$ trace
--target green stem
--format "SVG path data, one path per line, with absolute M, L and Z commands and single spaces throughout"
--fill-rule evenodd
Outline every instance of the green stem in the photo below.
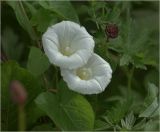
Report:
M 95 108 L 94 109 L 97 114 L 98 106 L 98 94 L 96 94 L 95 97 Z
M 128 94 L 129 98 L 131 94 L 131 89 L 132 79 L 134 71 L 134 65 L 129 72 L 128 77 Z
M 94 19 L 96 19 L 96 17 L 94 6 L 93 3 L 94 5 L 94 1 L 92 1 L 91 5 L 93 16 Z M 96 25 L 98 30 L 100 29 L 99 26 L 98 22 L 96 21 L 98 20 L 95 20 Z
M 43 79 L 44 85 L 47 90 L 49 89 L 48 86 L 48 82 L 46 77 L 44 73 L 42 77 Z
M 58 69 L 55 65 L 55 87 L 57 90 L 58 86 Z
M 24 105 L 19 105 L 18 108 L 18 115 L 19 113 L 18 118 L 18 127 L 19 131 L 25 131 L 26 127 L 26 122 L 24 109 Z
M 109 58 L 108 46 L 109 38 L 107 35 L 107 39 L 105 44 L 104 42 L 105 53 L 108 58 Z

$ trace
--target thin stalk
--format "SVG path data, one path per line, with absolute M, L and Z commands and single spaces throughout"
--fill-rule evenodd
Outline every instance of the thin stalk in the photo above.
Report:
M 96 113 L 98 109 L 97 110 L 98 106 L 98 94 L 96 94 L 95 97 L 95 106 L 94 109 Z
M 109 58 L 108 46 L 109 38 L 107 35 L 107 39 L 105 44 L 104 42 L 105 53 L 108 58 Z
M 96 25 L 98 30 L 100 29 L 99 25 L 96 19 L 96 16 L 93 4 L 94 4 L 94 1 L 92 1 L 91 5 L 93 16 L 93 17 L 95 20 Z
M 55 69 L 55 87 L 57 90 L 58 86 L 58 68 L 55 66 L 54 65 Z
M 44 73 L 43 76 L 42 76 L 44 84 L 47 90 L 48 90 L 48 82 L 46 77 Z
M 26 121 L 24 109 L 24 105 L 19 105 L 18 108 L 18 115 L 19 113 L 18 118 L 18 127 L 19 131 L 25 131 L 26 127 Z
M 43 76 L 43 79 L 46 90 L 51 92 L 56 93 L 58 92 L 57 88 L 48 88 L 48 82 L 46 76 L 45 78 L 45 73 Z M 57 83 L 56 84 L 57 86 Z
M 134 65 L 129 72 L 128 77 L 128 94 L 129 98 L 131 94 L 131 87 L 132 81 L 134 70 Z

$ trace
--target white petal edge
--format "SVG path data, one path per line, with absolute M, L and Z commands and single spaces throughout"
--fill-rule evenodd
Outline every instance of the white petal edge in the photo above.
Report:
M 109 83 L 110 83 L 112 75 L 112 71 L 110 66 L 109 63 L 104 60 L 99 56 L 97 54 L 93 54 L 91 58 L 90 58 L 88 62 L 90 63 L 90 67 L 97 67 L 97 71 L 95 69 L 94 73 L 95 72 L 93 76 L 94 77 L 89 80 L 81 80 L 76 74 L 75 76 L 74 70 L 64 69 L 62 67 L 61 71 L 61 74 L 64 80 L 67 84 L 70 89 L 79 93 L 84 94 L 97 94 L 103 92 Z M 99 69 L 98 67 L 100 67 L 101 71 L 99 73 L 98 69 Z M 87 62 L 86 66 L 89 67 L 88 63 Z M 94 66 L 92 65 L 93 63 L 94 65 Z M 103 65 L 103 70 L 102 68 Z M 95 73 L 97 72 L 97 74 Z
M 44 34 L 42 38 L 42 39 L 44 50 L 51 63 L 61 67 L 61 68 L 74 69 L 79 67 L 85 64 L 91 56 L 93 52 L 95 44 L 92 36 L 87 32 L 85 28 L 73 22 L 67 21 L 63 21 L 50 27 L 47 30 Z M 70 56 L 64 56 L 60 51 L 60 46 L 67 44 L 68 43 L 69 43 L 72 49 L 75 50 L 77 50 Z M 76 32 L 76 36 L 75 34 Z

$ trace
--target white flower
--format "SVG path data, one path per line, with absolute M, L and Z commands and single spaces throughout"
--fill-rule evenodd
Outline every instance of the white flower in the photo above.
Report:
M 85 28 L 73 22 L 69 21 L 63 21 L 50 27 L 47 30 L 44 34 L 42 38 L 42 39 L 44 50 L 50 61 L 52 63 L 63 68 L 65 68 L 72 69 L 77 68 L 87 63 L 88 60 L 91 56 L 93 52 L 94 46 L 95 44 L 92 36 L 87 32 Z
M 61 68 L 61 74 L 63 77 L 64 81 L 66 81 L 69 88 L 74 91 L 84 94 L 96 94 L 101 92 L 105 90 L 105 89 L 109 83 L 111 79 L 112 75 L 112 70 L 110 66 L 106 61 L 96 54 L 93 54 L 89 60 L 88 60 L 87 64 L 77 69 L 72 70 L 66 69 Z

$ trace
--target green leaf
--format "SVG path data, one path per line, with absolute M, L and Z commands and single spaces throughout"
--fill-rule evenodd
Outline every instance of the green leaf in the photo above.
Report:
M 34 5 L 35 4 L 28 1 L 25 1 L 24 3 L 25 7 L 27 7 L 29 13 L 30 11 L 31 16 L 35 15 L 37 11 L 37 10 Z
M 118 36 L 118 37 L 114 39 L 109 41 L 108 44 L 108 48 L 115 51 L 115 52 L 122 53 L 123 51 L 123 46 L 124 46 L 123 42 L 123 38 L 120 36 Z
M 35 107 L 33 100 L 42 90 L 40 85 L 39 84 L 37 79 L 30 73 L 25 69 L 20 67 L 19 66 L 16 62 L 10 61 L 9 61 L 5 63 L 2 63 L 2 85 L 1 89 L 2 97 L 1 95 L 2 109 L 2 120 L 1 124 L 2 126 L 2 130 L 6 130 L 7 131 L 12 130 L 17 131 L 17 127 L 15 126 L 19 126 L 17 124 L 18 116 L 17 109 L 18 111 L 17 105 L 13 103 L 12 99 L 11 101 L 9 86 L 11 81 L 14 80 L 18 80 L 23 85 L 27 92 L 27 101 L 25 107 L 25 111 L 27 115 L 29 111 L 30 112 L 30 116 L 32 116 L 31 111 L 33 110 L 28 111 L 28 108 L 32 109 L 30 107 L 30 106 Z M 27 120 L 30 118 L 26 117 L 27 122 L 32 122 L 32 120 Z
M 151 117 L 153 114 L 158 108 L 159 107 L 157 98 L 155 98 L 151 105 L 150 105 L 141 113 L 140 113 L 139 117 Z
M 39 1 L 39 3 L 43 8 L 51 11 L 57 14 L 63 18 L 64 19 L 75 21 L 75 22 L 79 22 L 79 20 L 75 10 L 72 5 L 69 1 Z
M 160 120 L 158 119 L 153 119 L 155 120 L 152 119 L 148 121 L 145 125 L 144 131 L 159 131 L 159 124 Z
M 157 66 L 157 57 L 158 47 L 157 45 L 157 49 L 155 49 L 156 45 L 158 42 L 158 38 L 153 38 L 149 29 L 150 29 L 149 27 L 141 28 L 137 22 L 138 21 L 134 21 L 130 19 L 132 18 L 127 18 L 128 21 L 124 22 L 122 22 L 119 26 L 119 37 L 114 40 L 111 40 L 109 43 L 109 49 L 111 49 L 121 54 L 120 63 L 121 66 L 125 65 L 132 64 L 137 68 L 143 69 L 145 70 L 148 68 L 144 65 L 148 65 Z M 157 52 L 154 51 L 157 50 Z M 154 50 L 153 48 L 154 46 Z M 120 38 L 122 39 L 119 39 Z
M 142 107 L 142 108 L 141 112 L 142 111 L 139 116 L 140 117 L 152 117 L 152 116 L 157 114 L 154 114 L 158 111 L 159 107 L 157 93 L 158 93 L 158 89 L 154 84 L 150 83 L 148 83 L 148 94 L 144 101 L 144 103 Z
M 56 130 L 52 125 L 51 123 L 47 124 L 43 124 L 35 126 L 32 130 L 33 131 L 56 131 Z
M 158 87 L 157 87 L 152 83 L 148 83 L 148 94 L 146 98 L 145 97 L 144 106 L 145 108 L 152 103 L 155 98 L 157 97 L 158 91 Z
M 48 10 L 42 9 L 41 9 L 37 10 L 37 11 L 32 17 L 30 21 L 31 21 L 32 26 L 36 26 L 37 30 L 38 31 L 42 32 L 46 31 L 48 27 L 56 23 L 57 21 L 57 19 L 53 13 Z
M 155 110 L 152 114 L 151 118 L 152 117 L 155 117 L 160 116 L 160 104 L 158 104 L 158 108 L 156 109 Z M 159 103 L 159 102 L 158 101 L 158 103 Z
M 109 18 L 107 19 L 111 21 L 114 22 L 118 21 L 119 17 L 121 13 L 121 11 L 118 6 L 118 2 L 116 6 L 116 3 L 115 5 L 111 11 L 109 12 L 107 17 Z
M 150 82 L 158 86 L 159 84 L 159 71 L 155 69 L 153 69 L 149 71 L 148 70 L 147 75 L 146 74 L 144 79 L 145 87 L 149 86 L 148 85 L 148 82 Z
M 19 37 L 18 36 L 11 28 L 7 27 L 6 27 L 3 32 L 2 35 L 2 47 L 4 51 L 4 52 L 9 59 L 18 60 L 20 60 L 24 47 L 24 44 L 23 43 L 19 41 Z
M 6 1 L 8 5 L 10 5 L 13 9 L 15 13 L 17 20 L 22 27 L 27 31 L 30 36 L 32 40 L 36 40 L 36 38 L 37 40 L 36 35 L 34 31 L 28 18 L 24 8 L 23 5 L 22 1 Z
M 41 74 L 46 70 L 48 69 L 50 64 L 48 59 L 45 55 L 41 50 L 35 47 L 31 47 L 28 60 L 27 68 L 30 72 L 36 76 L 40 75 Z
M 125 54 L 121 57 L 120 62 L 120 66 L 128 65 L 132 60 L 131 56 L 126 54 Z
M 26 115 L 27 119 L 27 129 L 29 129 L 33 127 L 33 126 L 41 116 L 45 116 L 45 113 L 36 105 L 34 101 L 28 106 L 26 111 L 27 111 Z
M 111 127 L 111 125 L 106 122 L 99 119 L 100 120 L 95 120 L 95 124 L 94 129 L 97 131 L 103 130 L 107 129 Z
M 138 68 L 142 69 L 147 70 L 147 68 L 142 61 L 142 58 L 136 56 L 132 56 L 132 59 L 135 61 L 132 61 L 132 64 L 137 68 Z
M 146 118 L 143 119 L 139 122 L 133 127 L 133 130 L 142 130 L 145 126 L 146 122 Z
M 94 114 L 91 106 L 87 100 L 82 96 L 76 93 L 69 90 L 70 89 L 65 88 L 66 86 L 64 87 L 59 87 L 59 90 L 57 94 L 49 93 L 50 92 L 45 92 L 39 95 L 36 100 L 35 99 L 37 105 L 44 111 L 45 111 L 47 115 L 51 118 L 60 129 L 65 130 L 71 131 L 72 130 L 76 131 L 77 129 L 78 131 L 85 130 L 92 130 L 94 125 Z M 61 86 L 64 86 L 62 83 Z
M 122 128 L 124 128 L 128 130 L 131 130 L 135 123 L 136 119 L 133 113 L 134 112 L 130 112 L 125 118 L 125 121 L 123 118 L 121 121 Z
M 108 121 L 112 123 L 112 124 L 116 124 L 120 122 L 120 121 L 125 115 L 128 111 L 131 105 L 131 100 L 127 100 L 129 101 L 124 101 L 116 103 L 115 106 L 111 107 L 111 109 L 107 110 L 103 117 L 105 118 L 103 119 L 108 119 L 105 121 L 109 122 Z

